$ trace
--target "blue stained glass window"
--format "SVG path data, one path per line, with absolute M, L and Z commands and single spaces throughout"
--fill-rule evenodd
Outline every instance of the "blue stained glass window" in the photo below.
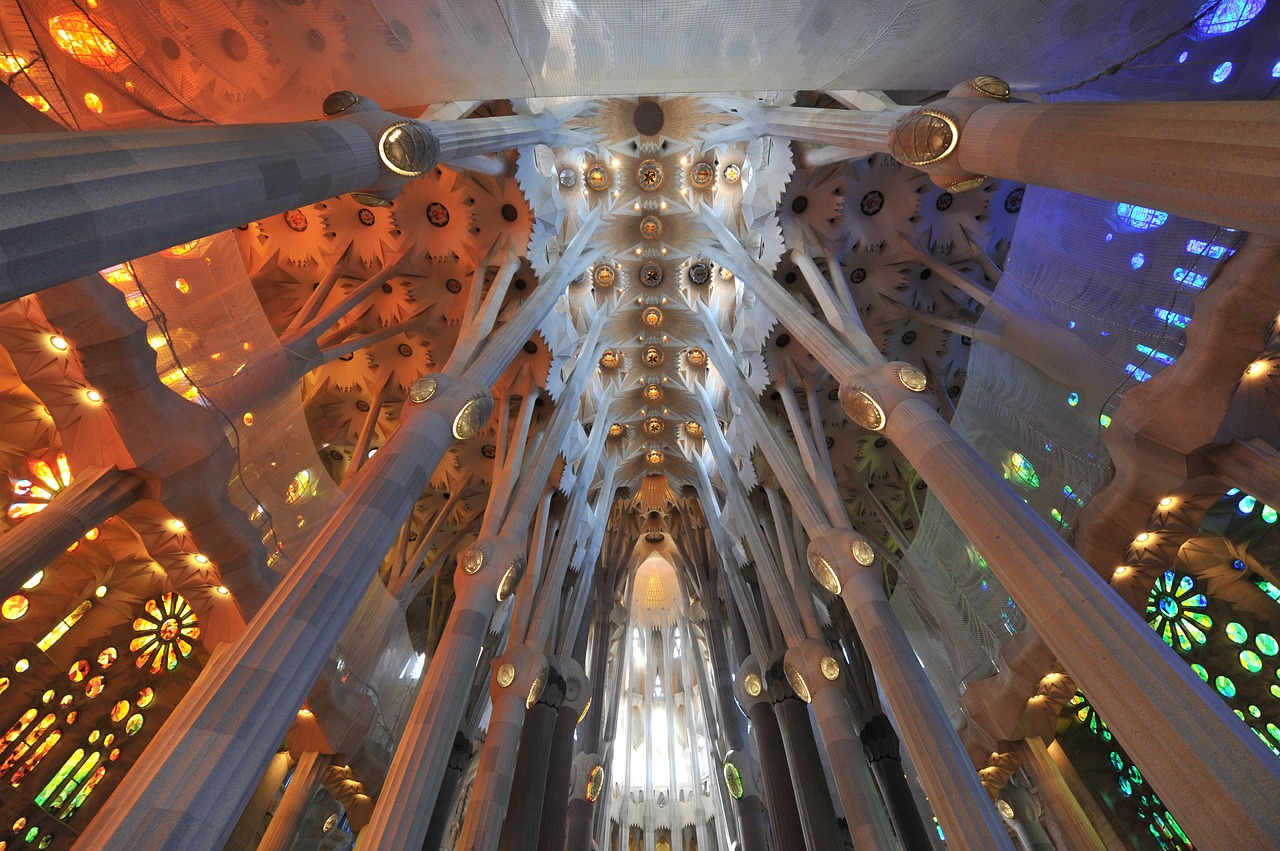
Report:
M 1067 400 L 1068 404 L 1073 407 L 1077 406 L 1080 400 L 1079 394 L 1074 392 L 1073 392 L 1068 395 Z
M 1165 212 L 1132 204 L 1122 203 L 1116 205 L 1116 214 L 1124 224 L 1137 230 L 1149 230 L 1159 228 L 1167 222 L 1169 214 Z
M 1145 256 L 1142 252 L 1138 252 L 1131 257 L 1130 262 L 1131 267 L 1136 270 L 1142 268 L 1146 260 Z
M 1188 51 L 1182 51 L 1179 56 L 1177 60 L 1179 64 L 1184 64 L 1187 60 L 1189 55 Z
M 1274 78 L 1280 78 L 1280 61 L 1277 61 L 1271 70 L 1271 76 Z
M 1206 286 L 1208 279 L 1206 275 L 1197 273 L 1179 267 L 1174 269 L 1173 276 L 1174 280 L 1187 286 L 1197 289 L 1202 289 Z
M 1243 514 L 1250 514 L 1255 508 L 1257 504 L 1256 498 L 1250 495 L 1245 495 L 1239 500 L 1238 507 L 1239 512 Z
M 1176 361 L 1176 357 L 1142 344 L 1137 344 L 1136 349 L 1137 351 L 1167 365 L 1171 365 Z
M 1171 311 L 1161 308 L 1156 308 L 1153 312 L 1156 318 L 1168 324 L 1174 325 L 1181 328 L 1185 328 L 1191 320 L 1190 317 Z
M 1198 14 L 1204 15 L 1196 21 L 1196 30 L 1201 34 L 1207 36 L 1216 36 L 1231 32 L 1249 23 L 1262 11 L 1266 4 L 1265 0 L 1210 0 L 1201 7 Z M 1216 3 L 1216 7 L 1209 11 Z
M 1188 253 L 1205 256 L 1215 259 L 1219 259 L 1233 255 L 1236 249 L 1220 245 L 1208 243 L 1202 240 L 1191 239 L 1187 242 L 1185 250 Z
M 1212 73 L 1211 78 L 1214 83 L 1220 83 L 1226 80 L 1232 72 L 1233 68 L 1233 63 L 1229 61 L 1225 61 L 1216 67 Z
M 1126 364 L 1125 371 L 1134 377 L 1138 382 L 1144 382 L 1150 379 L 1152 375 L 1133 364 Z

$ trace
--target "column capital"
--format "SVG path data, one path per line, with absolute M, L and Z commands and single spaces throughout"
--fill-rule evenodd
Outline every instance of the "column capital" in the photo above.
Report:
M 806 554 L 811 573 L 821 586 L 833 594 L 840 595 L 845 586 L 857 575 L 873 571 L 876 555 L 874 548 L 868 539 L 849 528 L 833 528 L 811 539 Z
M 984 75 L 953 87 L 944 98 L 907 112 L 898 118 L 888 135 L 889 151 L 897 161 L 927 173 L 935 184 L 951 192 L 961 192 L 976 188 L 986 179 L 986 175 L 973 174 L 960 166 L 955 155 L 966 122 L 978 109 L 993 102 L 1008 102 L 1011 88 L 998 77 Z
M 874 763 L 885 759 L 901 761 L 900 740 L 890 721 L 884 713 L 877 713 L 864 726 L 860 734 L 861 741 L 869 762 Z
M 754 657 L 749 655 L 744 660 L 737 673 L 733 687 L 735 695 L 745 714 L 754 704 L 771 705 L 773 701 L 766 684 L 764 673 Z
M 893 361 L 881 365 L 861 368 L 839 377 L 840 381 L 839 399 L 847 415 L 856 423 L 871 431 L 883 431 L 897 405 L 923 394 L 927 387 L 927 377 L 918 367 L 899 361 Z
M 327 117 L 356 124 L 366 131 L 375 144 L 379 160 L 379 177 L 373 184 L 353 194 L 358 201 L 369 206 L 382 206 L 398 195 L 408 182 L 424 175 L 435 167 L 439 159 L 440 145 L 425 123 L 387 112 L 375 102 L 355 93 L 345 90 L 332 93 L 324 100 L 323 109 Z
M 753 797 L 759 798 L 763 796 L 759 765 L 748 750 L 729 750 L 723 761 L 723 778 L 730 796 L 736 800 Z
M 501 537 L 491 536 L 478 539 L 458 555 L 454 582 L 460 591 L 475 586 L 481 587 L 494 595 L 499 603 L 513 594 L 525 571 L 527 563 L 523 549 Z
M 496 704 L 500 698 L 519 697 L 526 708 L 531 708 L 543 695 L 551 669 L 547 656 L 525 645 L 518 645 L 491 661 L 492 675 L 489 685 L 490 696 Z
M 578 752 L 573 758 L 569 796 L 570 801 L 578 800 L 591 804 L 596 803 L 603 792 L 605 780 L 605 772 L 602 757 L 596 753 Z
M 419 410 L 447 411 L 451 416 L 451 430 L 453 438 L 459 440 L 471 438 L 484 427 L 493 411 L 494 403 L 489 389 L 466 377 L 447 373 L 431 373 L 417 379 L 410 387 L 404 407 L 402 416 L 406 422 L 416 416 Z
M 784 656 L 783 669 L 787 682 L 799 698 L 810 704 L 821 691 L 836 684 L 844 674 L 842 666 L 832 650 L 822 640 L 808 639 L 789 648 Z
M 581 716 L 591 699 L 592 691 L 592 683 L 581 665 L 577 660 L 570 658 L 560 665 L 560 673 L 565 683 L 565 693 L 561 708 L 567 707 L 572 709 L 577 717 Z

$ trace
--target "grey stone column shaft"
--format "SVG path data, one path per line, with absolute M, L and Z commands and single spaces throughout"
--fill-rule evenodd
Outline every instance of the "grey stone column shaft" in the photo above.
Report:
M 384 806 L 375 807 L 373 818 L 361 833 L 356 846 L 360 849 L 410 849 L 422 845 L 430 822 L 432 811 L 441 789 L 449 755 L 466 706 L 477 661 L 480 657 L 488 624 L 498 603 L 491 589 L 478 581 L 462 584 L 440 641 L 419 691 L 384 784 L 384 797 L 394 792 L 397 805 L 394 812 Z M 385 447 L 374 458 L 382 457 Z
M 279 804 L 269 823 L 265 834 L 257 847 L 257 851 L 290 851 L 304 814 L 314 795 L 331 760 L 331 755 L 314 752 L 304 752 L 300 756 Z
M 174 245 L 375 184 L 381 171 L 377 147 L 366 128 L 345 120 L 318 122 L 40 134 L 0 137 L 0 301 L 6 301 Z
M 498 847 L 511 792 L 526 713 L 525 694 L 512 687 L 494 695 L 488 727 L 475 782 L 457 847 L 469 851 L 492 851 Z
M 765 794 L 770 820 L 770 831 L 775 851 L 805 851 L 804 832 L 796 800 L 797 789 L 792 780 L 786 752 L 777 718 L 768 702 L 758 701 L 750 707 L 749 712 L 765 789 Z
M 460 403 L 453 393 L 443 392 L 425 403 L 407 406 L 399 429 L 363 471 L 338 508 L 235 643 L 202 672 L 201 685 L 190 690 L 80 838 L 80 849 L 182 848 L 186 851 L 221 848 L 254 789 L 227 779 L 261 776 L 381 563 L 383 557 L 453 439 L 452 424 Z M 449 736 L 457 729 L 457 718 L 447 728 Z
M 140 496 L 143 479 L 113 467 L 108 469 L 91 469 L 83 471 L 66 489 L 57 493 L 43 510 L 18 522 L 13 529 L 0 537 L 0 591 L 7 595 L 14 592 L 37 572 L 43 570 L 84 534 L 135 502 Z

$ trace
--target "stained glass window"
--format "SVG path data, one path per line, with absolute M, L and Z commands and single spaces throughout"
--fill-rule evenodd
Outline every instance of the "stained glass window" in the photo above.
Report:
M 53 498 L 55 494 L 71 484 L 73 480 L 65 454 L 59 452 L 53 466 L 44 460 L 34 459 L 29 460 L 28 465 L 33 478 L 10 479 L 13 499 L 8 510 L 8 517 L 15 519 L 26 517 L 43 510 Z
M 196 615 L 184 598 L 172 592 L 167 592 L 161 596 L 148 600 L 144 605 L 144 614 L 134 620 L 133 629 L 140 634 L 130 642 L 130 650 L 138 653 L 136 664 L 138 668 L 144 668 L 150 659 L 150 672 L 155 674 L 176 668 L 181 658 L 189 656 L 193 649 L 191 642 L 199 638 L 200 634 Z
M 1004 465 L 1005 477 L 1024 487 L 1033 489 L 1039 487 L 1039 479 L 1034 467 L 1026 457 L 1020 453 L 1015 452 L 1010 454 L 1009 459 Z
M 6 599 L 0 606 L 0 612 L 6 620 L 17 620 L 23 617 L 29 611 L 29 599 L 25 596 L 20 594 L 16 594 Z
M 1169 213 L 1137 205 L 1125 203 L 1116 204 L 1115 213 L 1123 225 L 1136 230 L 1151 230 L 1163 226 L 1169 218 Z
M 88 612 L 92 605 L 91 600 L 85 600 L 63 619 L 48 633 L 38 641 L 37 645 L 42 651 L 46 651 L 55 644 Z
M 1262 11 L 1266 4 L 1266 0 L 1209 0 L 1200 9 L 1198 14 L 1204 16 L 1198 18 L 1195 25 L 1196 31 L 1202 35 L 1210 37 L 1229 33 L 1249 23 Z
M 89 67 L 105 71 L 117 71 L 127 66 L 129 61 L 120 51 L 116 44 L 83 13 L 76 11 L 55 16 L 49 19 L 49 30 L 58 48 L 79 62 Z
M 1208 606 L 1208 598 L 1203 594 L 1195 593 L 1195 580 L 1187 575 L 1178 576 L 1172 571 L 1165 571 L 1156 581 L 1147 601 L 1146 614 L 1147 620 L 1168 644 L 1184 652 L 1188 652 L 1196 645 L 1202 645 L 1206 642 L 1205 630 L 1213 626 L 1213 620 L 1201 611 Z

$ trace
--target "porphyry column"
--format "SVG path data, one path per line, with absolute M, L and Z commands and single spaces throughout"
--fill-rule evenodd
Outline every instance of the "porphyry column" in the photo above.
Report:
M 860 738 L 873 772 L 881 789 L 895 830 L 906 849 L 927 849 L 932 847 L 913 794 L 906 777 L 899 749 L 899 739 L 888 718 L 880 712 L 864 725 Z
M 527 705 L 527 716 L 520 734 L 512 784 L 502 826 L 499 847 L 503 851 L 528 851 L 535 837 L 539 835 L 543 812 L 543 799 L 547 786 L 553 743 L 560 726 L 558 722 L 566 690 L 566 682 L 559 669 L 552 665 L 546 673 L 545 683 L 538 697 Z
M 827 782 L 807 704 L 794 690 L 789 680 L 782 672 L 782 663 L 777 663 L 770 672 L 769 690 L 773 698 L 773 709 L 782 738 L 806 845 L 810 848 L 838 848 L 841 841 L 832 794 Z
M 805 845 L 802 825 L 796 799 L 796 788 L 792 781 L 782 736 L 769 694 L 764 688 L 763 680 L 750 657 L 739 671 L 738 681 L 741 685 L 741 698 L 745 703 L 761 771 L 769 817 L 773 848 L 777 851 L 804 851 Z

